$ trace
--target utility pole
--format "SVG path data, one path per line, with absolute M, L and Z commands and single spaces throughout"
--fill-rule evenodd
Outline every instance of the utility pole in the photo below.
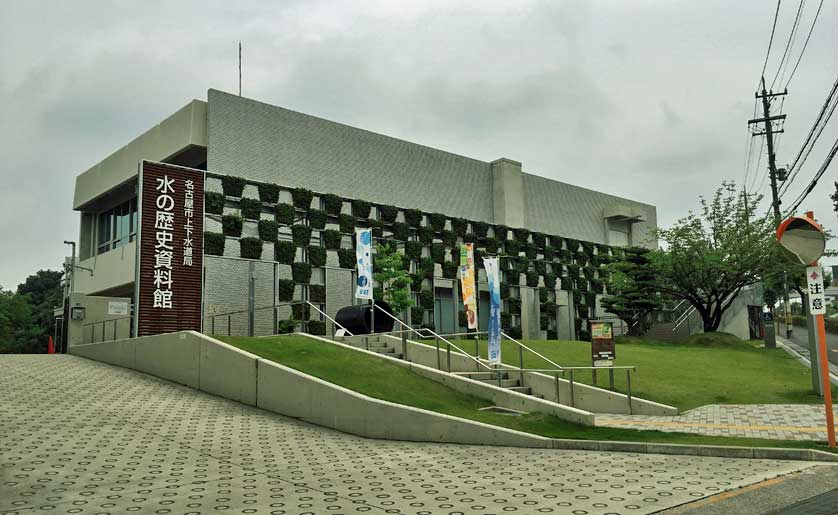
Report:
M 755 93 L 755 98 L 761 99 L 763 110 L 763 117 L 747 121 L 749 125 L 763 123 L 763 132 L 754 133 L 753 136 L 765 135 L 768 152 L 769 176 L 772 194 L 772 204 L 775 226 L 778 227 L 781 221 L 780 202 L 778 195 L 778 172 L 776 166 L 773 135 L 785 132 L 783 129 L 774 129 L 773 122 L 785 120 L 786 114 L 770 116 L 770 100 L 787 94 L 787 89 L 780 93 L 766 92 L 765 77 L 761 77 L 761 92 Z M 791 337 L 791 315 L 786 272 L 782 271 L 782 291 L 785 308 L 786 337 Z

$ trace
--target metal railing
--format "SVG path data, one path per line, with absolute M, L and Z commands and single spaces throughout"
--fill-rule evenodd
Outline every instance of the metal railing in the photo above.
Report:
M 350 331 L 340 324 L 334 319 L 308 300 L 305 303 L 316 310 L 322 316 L 333 323 L 335 327 L 339 327 L 341 329 L 349 336 L 354 336 Z M 336 329 L 332 334 L 334 335 L 336 333 Z
M 133 330 L 132 315 L 116 318 L 93 322 L 83 325 L 84 343 L 99 343 L 107 341 L 113 341 L 119 339 L 119 322 L 125 320 L 129 321 L 127 331 L 123 331 L 126 337 L 132 337 Z M 90 328 L 90 338 L 87 337 L 87 329 Z M 97 334 L 101 337 L 97 340 Z
M 209 327 L 204 327 L 205 332 L 209 328 L 209 334 L 227 336 L 233 336 L 233 322 L 235 317 L 236 326 L 244 326 L 246 330 L 244 335 L 249 336 L 255 336 L 256 314 L 271 310 L 272 322 L 270 335 L 277 334 L 279 321 L 279 309 L 289 307 L 293 308 L 294 305 L 305 305 L 306 301 L 301 300 L 264 306 L 256 308 L 248 308 L 222 313 L 205 315 L 205 318 L 209 318 Z M 301 324 L 307 320 L 300 320 Z M 244 316 L 243 321 L 239 315 Z

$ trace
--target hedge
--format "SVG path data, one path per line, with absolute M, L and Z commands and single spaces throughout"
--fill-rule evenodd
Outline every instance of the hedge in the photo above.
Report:
M 312 191 L 304 188 L 296 188 L 291 191 L 293 203 L 296 207 L 301 209 L 306 210 L 310 209 L 312 200 L 314 195 Z
M 433 242 L 435 234 L 432 228 L 427 226 L 423 226 L 418 231 L 418 236 L 420 241 L 424 244 L 430 244 Z
M 303 320 L 307 321 L 310 317 L 310 310 L 308 305 L 302 303 L 292 304 L 292 317 L 297 320 Z
M 533 243 L 539 248 L 541 248 L 545 247 L 546 243 L 546 235 L 542 233 L 533 233 L 532 236 Z
M 408 258 L 413 260 L 417 260 L 421 259 L 422 250 L 423 246 L 421 242 L 415 241 L 409 241 L 405 243 L 405 254 Z
M 519 326 L 515 326 L 513 327 L 509 327 L 506 331 L 509 337 L 516 339 L 521 339 L 522 337 L 522 328 Z
M 423 217 L 423 213 L 417 209 L 408 209 L 404 211 L 405 217 L 405 222 L 411 227 L 416 228 L 420 228 Z
M 494 237 L 500 241 L 505 242 L 508 237 L 508 227 L 501 225 L 499 225 L 494 227 Z
M 445 228 L 445 224 L 446 218 L 444 214 L 438 213 L 434 213 L 429 215 L 429 220 L 431 227 L 437 232 L 442 232 Z
M 432 260 L 436 263 L 442 263 L 445 261 L 446 247 L 442 244 L 431 244 L 431 256 Z
M 538 255 L 538 250 L 537 246 L 533 243 L 529 242 L 524 242 L 522 247 L 526 256 L 530 259 L 536 259 Z
M 420 292 L 422 289 L 422 285 L 424 280 L 424 276 L 420 273 L 410 273 L 411 283 L 411 291 L 416 292 Z
M 308 218 L 309 226 L 315 229 L 321 230 L 325 228 L 327 220 L 327 216 L 326 212 L 322 210 L 313 209 L 308 212 Z
M 279 196 L 280 188 L 278 185 L 274 184 L 263 183 L 258 185 L 258 189 L 260 201 L 266 203 L 272 204 L 276 204 L 278 200 Z
M 295 288 L 295 284 L 293 280 L 285 279 L 278 279 L 278 300 L 282 302 L 289 302 L 293 300 Z
M 341 232 L 337 230 L 330 229 L 322 231 L 322 235 L 325 247 L 330 250 L 335 250 L 340 249 L 342 241 L 343 236 Z
M 516 240 L 506 240 L 504 245 L 505 249 L 505 253 L 510 256 L 518 256 L 520 252 L 520 247 L 521 249 L 520 243 Z
M 244 178 L 233 176 L 223 176 L 221 180 L 222 182 L 222 190 L 226 196 L 237 197 L 241 198 L 246 182 Z
M 278 225 L 276 221 L 270 220 L 260 220 L 258 224 L 258 231 L 259 237 L 262 241 L 271 242 L 276 242 L 278 233 Z
M 326 249 L 323 247 L 313 245 L 308 247 L 309 262 L 312 266 L 317 267 L 322 267 L 326 265 L 327 253 Z
M 294 242 L 297 246 L 304 247 L 309 245 L 311 241 L 311 237 L 312 229 L 310 226 L 300 224 L 296 224 L 291 227 L 292 231 L 292 237 Z
M 343 200 L 340 196 L 332 194 L 324 194 L 320 196 L 323 203 L 326 212 L 332 215 L 336 216 L 341 213 L 343 205 Z
M 356 268 L 356 255 L 354 249 L 338 249 L 339 268 L 352 269 Z
M 223 214 L 223 209 L 225 205 L 225 198 L 224 194 L 220 193 L 212 192 L 205 192 L 205 209 L 207 213 L 220 215 Z
M 354 233 L 355 225 L 355 220 L 353 216 L 349 214 L 339 214 L 339 230 L 343 233 L 348 233 L 346 234 Z
M 506 312 L 501 312 L 500 316 L 501 320 L 501 325 L 502 329 L 506 330 L 510 327 L 512 319 L 512 315 L 510 313 Z
M 425 256 L 420 262 L 419 267 L 423 274 L 425 278 L 429 278 L 430 279 L 434 277 L 434 273 L 435 269 L 434 262 L 431 258 Z
M 223 256 L 226 238 L 223 233 L 205 232 L 204 235 L 204 253 L 210 255 Z
M 397 207 L 388 205 L 383 205 L 378 207 L 379 215 L 381 219 L 386 222 L 393 223 L 396 219 L 399 211 Z
M 457 236 L 455 232 L 450 230 L 442 230 L 441 233 L 441 239 L 443 244 L 448 247 L 452 247 L 452 248 L 456 245 L 457 241 Z
M 455 279 L 457 276 L 457 272 L 459 267 L 457 263 L 453 261 L 446 261 L 442 263 L 442 274 L 444 278 L 451 279 Z
M 515 238 L 520 241 L 522 242 L 526 242 L 529 238 L 530 232 L 528 229 L 521 228 L 518 228 L 514 229 Z
M 325 285 L 309 285 L 309 298 L 311 302 L 316 303 L 325 303 L 326 299 L 326 289 Z
M 484 244 L 487 254 L 497 254 L 499 249 L 499 241 L 495 238 L 486 238 Z
M 313 320 L 308 322 L 308 333 L 312 335 L 325 336 L 327 327 L 325 321 Z
M 312 270 L 311 265 L 307 263 L 296 262 L 291 265 L 292 267 L 292 278 L 295 283 L 299 283 L 306 284 L 310 282 Z
M 392 227 L 393 238 L 397 240 L 406 241 L 409 237 L 409 226 L 405 223 L 394 223 Z
M 539 276 L 538 272 L 534 271 L 530 271 L 526 273 L 526 282 L 527 286 L 532 287 L 537 287 L 539 283 L 540 276 Z
M 240 255 L 242 258 L 257 259 L 261 259 L 263 244 L 262 240 L 258 238 L 247 237 L 240 239 Z
M 357 218 L 366 219 L 370 217 L 371 207 L 370 203 L 363 200 L 356 200 L 358 199 L 352 201 L 352 214 Z
M 296 256 L 296 243 L 289 241 L 280 241 L 275 244 L 275 260 L 280 263 L 289 265 L 293 263 Z
M 294 223 L 296 216 L 296 210 L 292 205 L 284 203 L 276 204 L 275 210 L 276 218 L 278 223 L 288 226 L 292 225 Z
M 488 233 L 489 224 L 485 222 L 473 222 L 472 227 L 473 231 L 478 238 L 486 238 Z
M 229 214 L 222 217 L 222 226 L 223 234 L 227 236 L 239 237 L 241 236 L 243 220 L 238 214 Z
M 459 236 L 464 237 L 467 232 L 468 226 L 468 221 L 462 218 L 453 218 L 452 221 L 452 228 Z

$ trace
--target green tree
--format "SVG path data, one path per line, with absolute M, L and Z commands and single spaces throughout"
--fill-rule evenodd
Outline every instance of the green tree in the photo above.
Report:
M 32 308 L 27 297 L 0 288 L 0 353 L 42 353 L 46 351 L 45 329 L 35 324 L 33 319 Z
M 778 246 L 775 241 L 772 220 L 766 216 L 758 216 L 755 210 L 762 196 L 746 195 L 737 191 L 734 183 L 724 182 L 711 199 L 701 198 L 700 214 L 692 213 L 676 222 L 671 228 L 658 230 L 657 234 L 665 249 L 654 252 L 652 260 L 656 271 L 659 291 L 687 301 L 695 308 L 702 318 L 705 333 L 718 330 L 723 315 L 743 288 L 759 281 L 764 277 L 775 272 Z
M 404 261 L 401 254 L 391 244 L 378 244 L 376 247 L 375 264 L 373 276 L 375 282 L 379 284 L 383 291 L 383 298 L 393 309 L 398 315 L 403 317 L 405 310 L 414 305 L 410 292 L 411 277 L 408 272 L 404 270 Z
M 612 263 L 606 268 L 608 275 L 608 291 L 610 295 L 603 298 L 602 305 L 607 311 L 616 315 L 628 325 L 628 335 L 639 336 L 645 333 L 653 322 L 652 314 L 661 307 L 661 300 L 658 293 L 654 268 L 650 259 L 651 250 L 640 247 L 631 247 L 624 250 L 620 259 Z
M 34 274 L 27 277 L 25 281 L 18 286 L 16 294 L 27 296 L 32 309 L 33 322 L 38 326 L 43 328 L 47 335 L 52 334 L 54 327 L 54 311 L 56 307 L 61 307 L 63 303 L 63 289 L 61 283 L 63 273 L 59 271 L 47 270 L 40 270 Z

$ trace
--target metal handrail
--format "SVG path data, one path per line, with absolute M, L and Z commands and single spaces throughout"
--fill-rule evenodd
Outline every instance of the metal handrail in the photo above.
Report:
M 340 328 L 344 331 L 350 336 L 354 336 L 350 331 L 340 324 L 335 320 L 312 303 L 307 300 L 304 302 L 314 309 L 327 319 L 329 320 L 335 325 Z
M 685 311 L 676 321 L 671 332 L 675 332 L 684 322 L 686 322 L 689 318 L 696 310 L 695 306 L 691 306 L 691 308 Z
M 431 334 L 433 337 L 438 338 L 444 342 L 450 347 L 452 347 L 459 351 L 459 352 L 473 361 L 479 366 L 493 372 L 500 369 L 494 369 L 488 366 L 478 359 L 471 356 L 462 349 L 445 338 L 428 328 L 421 328 Z M 402 326 L 409 330 L 408 332 L 413 332 L 420 335 L 419 331 L 409 326 L 387 311 L 375 304 L 372 306 L 384 313 Z
M 501 335 L 511 341 L 515 343 L 519 346 L 529 351 L 537 356 L 542 359 L 561 370 L 561 369 L 565 368 L 549 359 L 538 352 L 523 344 L 502 331 L 501 330 Z
M 85 343 L 101 343 L 106 341 L 113 341 L 117 339 L 118 322 L 122 320 L 129 320 L 133 318 L 131 315 L 121 317 L 97 321 L 83 324 L 82 329 L 82 336 L 88 327 L 91 327 L 90 341 Z M 110 340 L 105 340 L 105 328 L 108 323 L 113 323 L 113 338 Z M 95 341 L 95 327 L 101 324 L 102 326 L 102 339 L 98 342 Z M 129 324 L 129 336 L 130 338 L 133 331 L 133 324 Z

